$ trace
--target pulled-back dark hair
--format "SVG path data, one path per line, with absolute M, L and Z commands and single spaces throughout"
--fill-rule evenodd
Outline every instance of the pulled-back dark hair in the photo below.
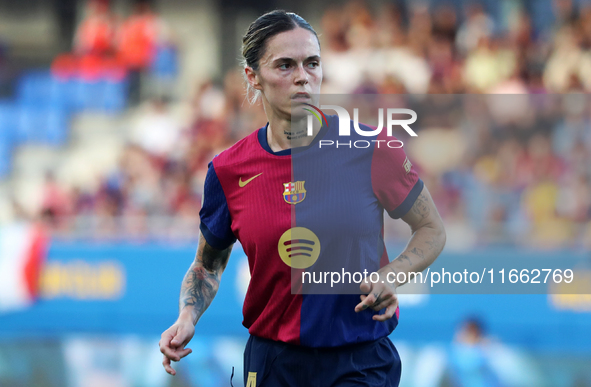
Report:
M 251 23 L 247 31 L 242 40 L 242 54 L 243 58 L 242 63 L 244 67 L 248 66 L 255 70 L 259 70 L 259 62 L 266 50 L 266 44 L 268 40 L 277 34 L 295 29 L 299 27 L 307 30 L 311 32 L 318 38 L 315 31 L 307 21 L 297 14 L 283 10 L 274 10 L 261 16 Z M 256 100 L 258 95 L 256 92 L 252 101 Z

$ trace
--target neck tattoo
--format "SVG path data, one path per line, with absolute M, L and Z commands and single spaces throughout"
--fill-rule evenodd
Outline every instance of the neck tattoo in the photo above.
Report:
M 306 131 L 302 131 L 304 130 L 295 132 L 288 131 L 284 131 L 284 133 L 286 136 L 288 140 L 298 139 L 302 138 L 306 136 Z

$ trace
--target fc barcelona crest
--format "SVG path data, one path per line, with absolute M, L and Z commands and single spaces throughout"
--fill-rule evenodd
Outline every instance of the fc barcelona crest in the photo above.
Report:
M 296 182 L 283 183 L 284 187 L 283 197 L 286 202 L 290 204 L 296 204 L 301 202 L 305 199 L 306 195 L 306 191 L 304 187 L 305 181 L 298 181 Z

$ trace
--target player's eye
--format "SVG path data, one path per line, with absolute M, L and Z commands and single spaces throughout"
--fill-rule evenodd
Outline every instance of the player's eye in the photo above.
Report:
M 279 65 L 279 68 L 283 70 L 285 70 L 289 69 L 290 65 L 289 63 L 283 63 Z
M 317 62 L 310 62 L 309 64 L 308 62 L 308 67 L 313 68 L 315 68 L 319 66 L 319 63 Z

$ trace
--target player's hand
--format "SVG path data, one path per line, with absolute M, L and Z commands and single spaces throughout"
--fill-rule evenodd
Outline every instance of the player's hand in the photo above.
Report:
M 360 296 L 361 301 L 355 308 L 355 312 L 360 312 L 368 308 L 378 311 L 386 308 L 385 313 L 380 315 L 375 315 L 371 318 L 376 321 L 386 321 L 392 317 L 398 307 L 398 301 L 395 284 L 392 284 L 387 281 L 387 272 L 380 271 L 376 272 L 379 274 L 379 279 L 376 283 L 372 283 L 369 279 L 369 277 L 359 286 L 362 293 L 367 293 Z
M 161 339 L 159 343 L 160 351 L 165 355 L 162 363 L 167 373 L 168 373 L 174 376 L 176 372 L 171 365 L 171 361 L 179 362 L 178 361 L 192 352 L 191 348 L 184 348 L 194 336 L 195 328 L 191 321 L 179 320 L 168 329 L 161 335 Z

